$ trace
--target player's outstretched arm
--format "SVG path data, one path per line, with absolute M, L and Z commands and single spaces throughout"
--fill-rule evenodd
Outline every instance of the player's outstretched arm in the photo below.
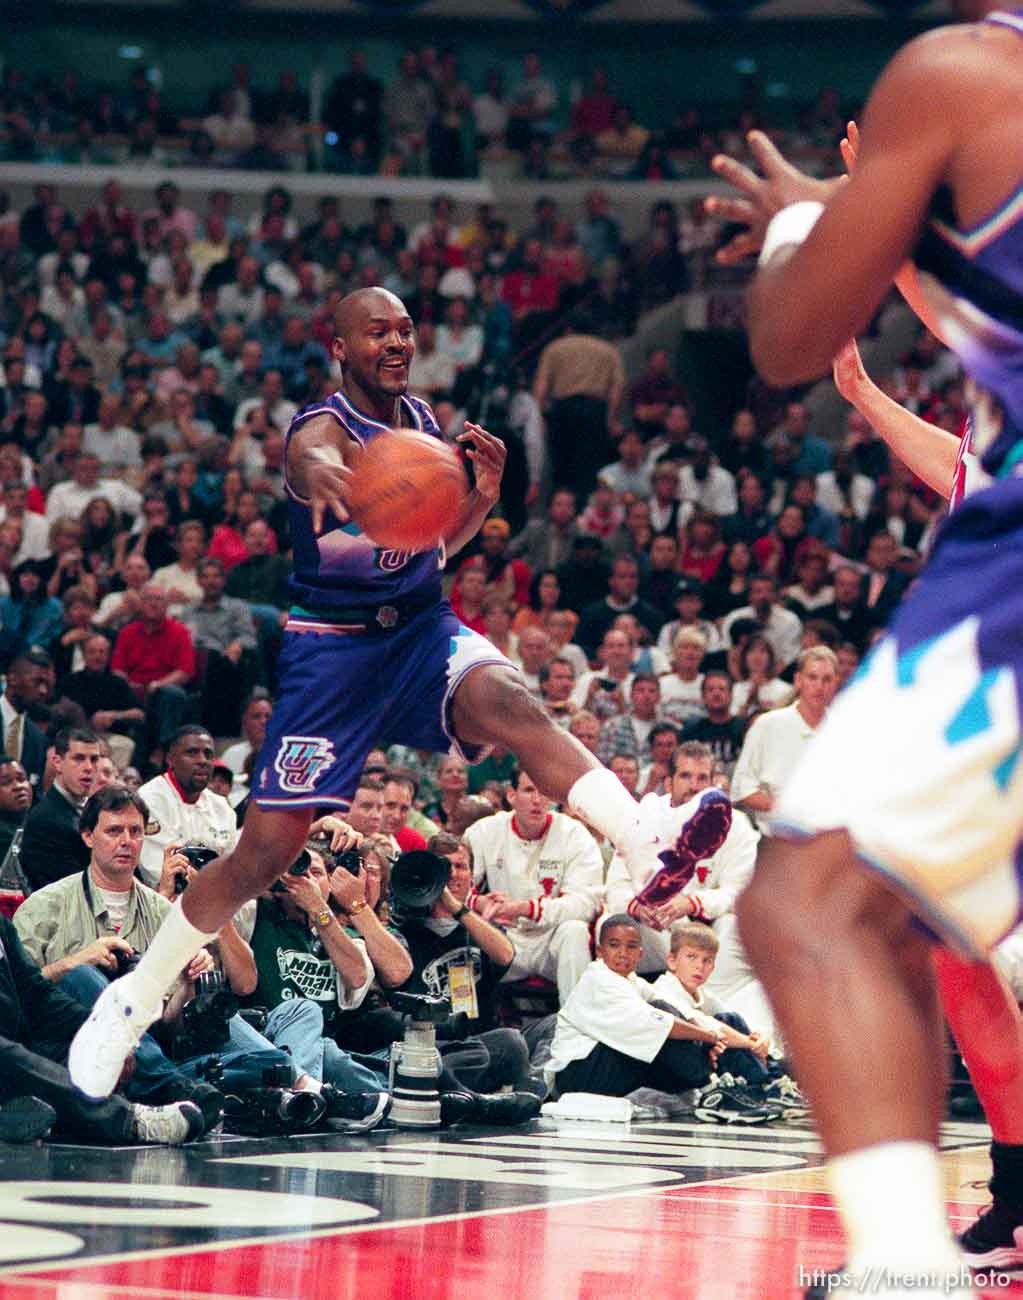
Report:
M 295 494 L 310 503 L 314 532 L 318 534 L 322 531 L 325 513 L 329 508 L 343 523 L 349 518 L 346 496 L 352 476 L 352 467 L 360 451 L 358 446 L 331 416 L 313 416 L 291 435 L 287 457 L 288 480 Z
M 975 52 L 962 47 L 965 39 L 946 29 L 937 42 L 932 35 L 913 42 L 895 57 L 873 92 L 864 119 L 862 146 L 852 177 L 822 198 L 822 185 L 788 165 L 763 133 L 751 133 L 750 146 L 763 174 L 759 177 L 733 159 L 716 158 L 714 170 L 737 189 L 748 215 L 719 199 L 710 210 L 747 224 L 756 242 L 773 216 L 783 207 L 803 200 L 827 203 L 818 222 L 801 243 L 782 241 L 755 276 L 748 298 L 751 351 L 758 370 L 771 383 L 783 387 L 822 375 L 846 340 L 861 333 L 914 245 L 934 191 L 944 178 L 955 144 L 957 105 L 966 116 L 963 99 L 975 86 Z
M 945 498 L 951 495 L 960 440 L 954 435 L 916 416 L 889 397 L 867 375 L 856 342 L 851 340 L 840 350 L 833 363 L 834 380 L 840 394 L 863 414 L 880 436 L 912 472 Z
M 466 455 L 472 461 L 475 478 L 475 487 L 467 496 L 461 513 L 444 539 L 447 554 L 452 555 L 462 548 L 476 535 L 490 511 L 498 500 L 507 452 L 503 442 L 475 424 L 466 421 L 464 432 L 456 438 L 460 444 L 467 444 Z

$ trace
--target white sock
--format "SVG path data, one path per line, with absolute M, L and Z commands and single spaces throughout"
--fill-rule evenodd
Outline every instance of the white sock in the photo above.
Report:
M 847 1270 L 853 1274 L 872 1268 L 895 1269 L 924 1276 L 942 1268 L 954 1271 L 963 1265 L 950 1231 L 945 1203 L 944 1180 L 937 1150 L 926 1142 L 894 1141 L 857 1150 L 830 1160 L 826 1166 L 832 1194 L 840 1212 L 848 1239 L 849 1252 Z
M 313 1076 L 306 1074 L 301 1081 L 301 1090 L 319 1094 L 322 1092 L 323 1081 L 313 1078 Z
M 637 838 L 640 832 L 637 802 L 609 769 L 598 767 L 590 770 L 575 781 L 568 793 L 566 802 L 569 809 L 610 840 L 620 851 L 625 852 Z
M 170 989 L 182 971 L 203 946 L 216 938 L 216 934 L 205 934 L 192 925 L 184 915 L 179 898 L 165 918 L 135 971 L 130 977 L 144 1002 L 156 1007 Z

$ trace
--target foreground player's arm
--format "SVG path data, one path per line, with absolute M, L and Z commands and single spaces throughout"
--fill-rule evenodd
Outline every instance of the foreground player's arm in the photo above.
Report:
M 980 56 L 969 36 L 944 30 L 938 43 L 929 35 L 914 41 L 894 58 L 873 92 L 865 114 L 861 151 L 851 178 L 835 190 L 817 224 L 802 243 L 783 243 L 757 272 L 748 298 L 751 350 L 759 373 L 773 385 L 787 386 L 822 375 L 846 340 L 861 333 L 913 248 L 932 195 L 945 176 L 955 146 L 957 108 L 965 115 L 964 97 L 978 83 L 977 60 Z M 715 170 L 744 193 L 753 218 L 746 223 L 762 231 L 764 219 L 795 201 L 821 198 L 821 185 L 788 166 L 762 133 L 752 133 L 749 143 L 765 175 L 761 180 L 733 159 L 715 159 Z M 962 88 L 964 63 L 969 69 Z
M 834 380 L 840 394 L 855 407 L 910 470 L 946 499 L 951 493 L 960 440 L 954 435 L 916 416 L 889 397 L 867 376 L 857 344 L 853 341 L 844 346 L 833 362 Z
M 290 440 L 287 456 L 288 479 L 295 494 L 310 503 L 314 532 L 321 533 L 325 511 L 330 508 L 341 522 L 347 520 L 346 494 L 352 477 L 352 465 L 360 450 L 355 442 L 331 416 L 312 416 L 296 430 Z
M 907 304 L 928 330 L 944 344 L 948 345 L 941 323 L 924 292 L 914 262 L 906 260 L 893 278 L 895 285 Z M 840 151 L 849 173 L 853 171 L 859 153 L 859 131 L 855 121 L 849 121 L 846 136 L 840 143 Z
M 475 476 L 475 487 L 468 495 L 458 518 L 444 540 L 448 556 L 455 554 L 475 536 L 500 495 L 500 487 L 507 453 L 504 443 L 477 425 L 466 422 L 465 430 L 457 439 L 458 443 L 469 444 L 465 453 L 472 462 Z

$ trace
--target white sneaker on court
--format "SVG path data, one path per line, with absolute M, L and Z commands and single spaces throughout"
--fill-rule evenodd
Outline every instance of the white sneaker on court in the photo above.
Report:
M 100 994 L 89 1017 L 76 1034 L 69 1052 L 68 1067 L 72 1082 L 85 1095 L 96 1100 L 108 1097 L 116 1087 L 126 1060 L 135 1049 L 147 1028 L 162 1012 L 162 1000 L 155 1005 L 146 1003 L 138 994 L 133 975 L 128 975 L 113 982 Z

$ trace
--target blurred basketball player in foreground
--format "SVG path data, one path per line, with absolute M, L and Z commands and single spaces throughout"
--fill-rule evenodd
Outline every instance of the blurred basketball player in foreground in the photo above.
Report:
M 749 227 L 731 246 L 732 257 L 761 248 L 761 263 L 749 297 L 751 349 L 765 379 L 784 386 L 821 375 L 846 341 L 863 330 L 899 268 L 912 257 L 942 330 L 973 378 L 973 444 L 992 483 L 971 496 L 944 525 L 925 573 L 860 674 L 837 702 L 779 799 L 775 815 L 777 833 L 738 909 L 743 936 L 772 1000 L 827 1145 L 831 1185 L 849 1237 L 848 1278 L 834 1294 L 864 1289 L 887 1297 L 970 1295 L 956 1275 L 963 1264 L 945 1221 L 941 1172 L 935 1147 L 945 1094 L 945 1051 L 930 948 L 936 938 L 964 958 L 982 958 L 1019 918 L 1023 773 L 1020 757 L 1019 693 L 1023 674 L 1023 611 L 1016 596 L 1023 574 L 1023 380 L 1023 146 L 1023 10 L 1005 14 L 983 0 L 959 7 L 978 24 L 944 29 L 910 43 L 888 66 L 867 104 L 860 156 L 847 184 L 816 183 L 789 166 L 761 134 L 749 140 L 763 177 L 729 158 L 716 159 L 715 170 L 745 197 L 711 202 L 712 210 Z M 1016 1038 L 991 1053 L 1013 1075 L 1018 1045 Z M 1016 1159 L 1001 1185 L 1014 1193 L 1023 1185 Z M 992 1020 L 992 1036 L 1009 1028 Z
M 333 352 L 344 374 L 340 391 L 297 414 L 288 432 L 285 466 L 294 554 L 293 597 L 280 664 L 280 695 L 252 780 L 252 801 L 237 848 L 198 873 L 134 972 L 109 986 L 72 1045 L 69 1066 L 75 1084 L 91 1097 L 107 1096 L 117 1081 L 124 1059 L 161 1008 L 163 995 L 194 954 L 245 901 L 261 893 L 294 862 L 305 841 L 315 808 L 325 805 L 347 810 L 369 749 L 380 743 L 459 753 L 472 761 L 494 743 L 515 754 L 538 786 L 612 840 L 639 872 L 691 870 L 697 859 L 720 846 L 728 830 L 730 804 L 719 791 L 708 791 L 684 811 L 687 849 L 660 861 L 658 850 L 671 849 L 639 825 L 637 804 L 618 781 L 582 745 L 548 718 L 510 662 L 489 642 L 460 623 L 441 593 L 444 558 L 471 540 L 498 498 L 506 450 L 500 441 L 471 423 L 461 437 L 475 471 L 475 486 L 437 546 L 416 552 L 380 548 L 359 530 L 345 506 L 362 447 L 394 427 L 441 435 L 428 405 L 406 393 L 415 348 L 414 326 L 401 300 L 381 289 L 363 289 L 347 296 L 337 307 Z M 337 924 L 325 911 L 322 926 Z

